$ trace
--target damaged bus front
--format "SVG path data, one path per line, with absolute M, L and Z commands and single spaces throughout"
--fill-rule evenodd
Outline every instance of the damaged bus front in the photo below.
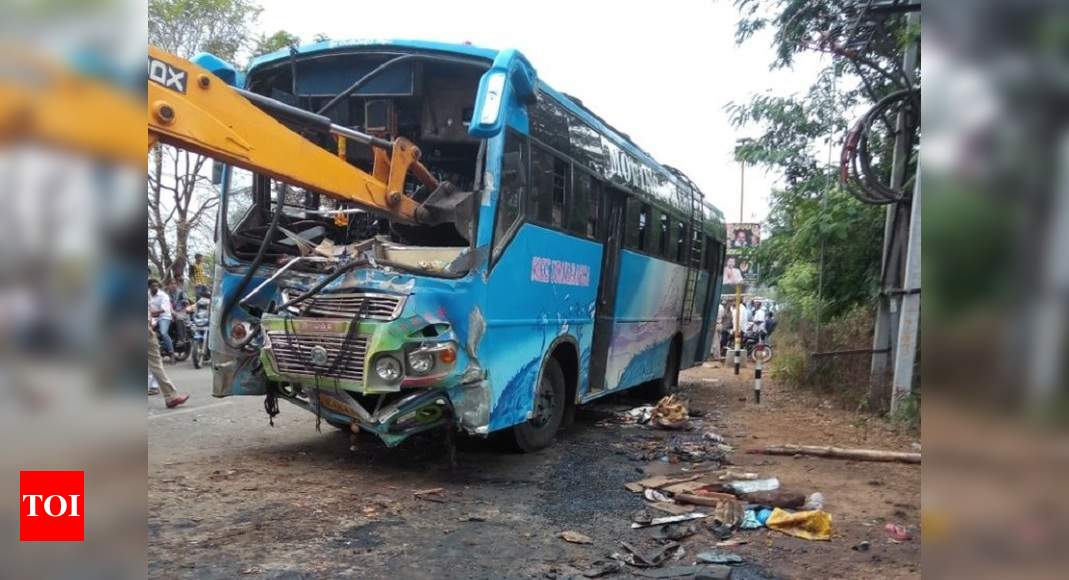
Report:
M 251 66 L 244 83 L 247 94 L 262 95 L 388 142 L 402 138 L 419 147 L 418 159 L 436 181 L 449 185 L 445 193 L 410 182 L 402 194 L 420 204 L 420 211 L 435 213 L 432 226 L 407 224 L 313 191 L 291 186 L 268 175 L 220 165 L 223 194 L 219 212 L 211 337 L 215 396 L 264 395 L 266 411 L 273 417 L 280 398 L 311 411 L 318 419 L 340 428 L 373 432 L 391 446 L 420 431 L 447 425 L 486 435 L 490 424 L 491 390 L 477 351 L 485 328 L 479 305 L 485 293 L 486 247 L 493 216 L 489 201 L 501 164 L 504 103 L 531 94 L 535 73 L 518 53 L 404 42 L 388 43 L 323 43 L 260 57 Z M 380 150 L 348 142 L 342 137 L 305 133 L 306 138 L 370 174 L 380 175 L 386 169 Z M 211 70 L 225 80 L 221 64 Z

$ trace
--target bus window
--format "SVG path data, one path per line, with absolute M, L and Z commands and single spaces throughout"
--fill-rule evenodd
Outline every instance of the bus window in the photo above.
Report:
M 507 242 L 510 231 L 520 216 L 523 198 L 526 187 L 526 154 L 527 144 L 525 139 L 510 133 L 507 137 L 502 163 L 500 183 L 500 190 L 494 234 L 493 251 L 494 255 L 498 254 Z
M 650 213 L 650 207 L 634 198 L 629 198 L 627 204 L 627 230 L 625 238 L 625 244 L 627 248 L 644 251 L 647 250 L 648 236 L 647 232 L 648 228 Z
M 553 161 L 552 217 L 552 225 L 559 228 L 564 226 L 564 210 L 565 202 L 571 182 L 571 167 L 569 162 L 554 156 Z
M 597 193 L 599 184 L 593 176 L 583 171 L 575 171 L 574 176 L 574 186 L 573 193 L 567 213 L 570 217 L 567 229 L 575 234 L 593 238 L 596 234 L 597 214 L 599 197 Z
M 527 207 L 528 217 L 534 221 L 546 224 L 551 223 L 554 182 L 554 157 L 547 151 L 537 146 L 531 146 L 530 151 L 531 160 L 530 171 L 531 179 Z
M 668 257 L 667 247 L 668 249 L 669 229 L 670 219 L 668 215 L 658 210 L 659 218 L 659 225 L 656 232 L 657 242 L 657 249 L 656 254 L 664 257 Z
M 602 192 L 601 182 L 592 179 L 591 183 L 589 211 L 587 220 L 586 235 L 593 238 L 598 236 L 598 230 L 599 214 L 603 199 Z
M 684 262 L 686 254 L 686 245 L 687 237 L 685 224 L 681 221 L 674 224 L 675 226 L 675 231 L 673 236 L 675 243 L 675 260 L 680 263 Z

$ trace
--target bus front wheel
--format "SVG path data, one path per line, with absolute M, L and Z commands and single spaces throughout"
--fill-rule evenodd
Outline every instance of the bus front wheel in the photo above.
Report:
M 534 402 L 532 417 L 523 423 L 512 428 L 516 446 L 521 452 L 528 453 L 548 447 L 552 442 L 563 421 L 566 402 L 566 386 L 563 372 L 555 359 L 550 358 L 545 363 Z

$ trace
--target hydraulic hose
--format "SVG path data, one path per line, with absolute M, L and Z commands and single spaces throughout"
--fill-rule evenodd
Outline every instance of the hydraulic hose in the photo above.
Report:
M 229 331 L 229 324 L 230 316 L 234 307 L 248 286 L 265 257 L 266 251 L 278 227 L 284 207 L 286 187 L 278 186 L 277 191 L 276 208 L 271 222 L 257 253 L 237 287 L 224 304 L 220 319 L 221 335 L 225 344 L 232 349 L 241 350 L 250 343 L 255 336 L 256 332 L 250 332 L 246 338 L 239 342 L 232 342 Z

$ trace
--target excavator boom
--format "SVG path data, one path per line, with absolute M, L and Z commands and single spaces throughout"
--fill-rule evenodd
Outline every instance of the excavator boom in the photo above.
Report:
M 208 156 L 290 184 L 350 202 L 360 207 L 386 214 L 392 220 L 409 224 L 426 223 L 429 217 L 418 202 L 404 195 L 405 179 L 410 175 L 432 191 L 449 184 L 440 183 L 419 161 L 420 150 L 403 137 L 389 141 L 332 124 L 329 119 L 256 94 L 233 88 L 205 69 L 151 45 L 148 54 L 149 79 L 147 95 L 149 146 L 159 141 Z M 338 156 L 293 131 L 266 111 L 330 133 L 339 139 Z M 347 141 L 358 141 L 375 149 L 373 174 L 369 174 L 343 159 Z

